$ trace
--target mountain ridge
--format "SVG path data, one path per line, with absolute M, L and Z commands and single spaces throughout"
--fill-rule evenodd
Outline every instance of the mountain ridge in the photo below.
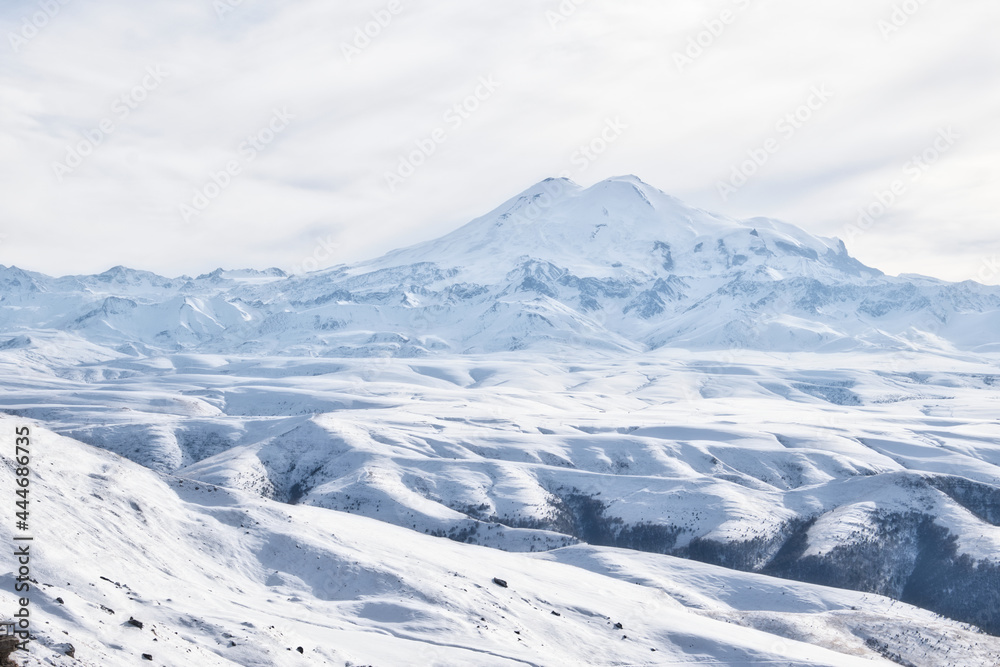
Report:
M 294 276 L 279 269 L 216 270 L 199 276 L 171 278 L 119 266 L 97 275 L 56 277 L 0 266 L 0 331 L 20 333 L 36 328 L 68 331 L 90 342 L 111 347 L 137 346 L 167 354 L 180 351 L 265 353 L 316 356 L 424 356 L 443 351 L 464 353 L 574 346 L 631 351 L 673 346 L 708 349 L 746 348 L 777 351 L 871 349 L 995 352 L 1000 344 L 991 333 L 1000 323 L 1000 289 L 972 282 L 952 283 L 924 277 L 891 277 L 854 259 L 840 239 L 814 236 L 789 223 L 762 217 L 738 220 L 693 208 L 630 175 L 583 188 L 565 179 L 546 179 L 441 238 L 392 251 L 378 258 Z

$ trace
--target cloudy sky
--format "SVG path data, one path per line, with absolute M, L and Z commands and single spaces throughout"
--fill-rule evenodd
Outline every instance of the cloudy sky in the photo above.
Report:
M 0 6 L 0 263 L 56 274 L 99 272 L 119 263 L 171 275 L 203 273 L 217 267 L 316 267 L 362 259 L 447 232 L 549 175 L 565 175 L 585 186 L 614 175 L 633 174 L 695 206 L 739 217 L 765 215 L 790 221 L 817 235 L 843 237 L 856 257 L 891 274 L 908 272 L 1000 284 L 1000 89 L 999 4 L 994 0 L 723 0 L 710 2 L 633 0 L 382 1 L 278 0 L 5 0 Z

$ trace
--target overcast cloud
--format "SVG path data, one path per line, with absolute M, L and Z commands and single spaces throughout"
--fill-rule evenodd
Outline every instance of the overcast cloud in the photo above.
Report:
M 820 236 L 840 236 L 860 260 L 884 270 L 999 283 L 1000 84 L 999 6 L 995 0 L 895 0 L 662 2 L 594 0 L 389 2 L 186 0 L 142 2 L 119 0 L 8 0 L 0 5 L 0 263 L 56 274 L 99 272 L 120 263 L 169 275 L 204 273 L 218 266 L 294 269 L 320 249 L 321 266 L 351 262 L 445 233 L 546 177 L 563 173 L 583 185 L 629 172 L 695 206 L 739 217 L 763 215 L 784 219 Z M 599 156 L 579 150 L 601 136 Z M 859 225 L 859 208 L 872 212 Z

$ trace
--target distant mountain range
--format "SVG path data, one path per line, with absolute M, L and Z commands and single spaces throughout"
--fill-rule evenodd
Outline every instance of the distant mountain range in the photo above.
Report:
M 748 348 L 767 351 L 938 350 L 986 352 L 1000 350 L 1000 289 L 968 281 L 956 284 L 921 276 L 890 277 L 853 259 L 840 240 L 815 237 L 792 225 L 768 218 L 736 220 L 690 207 L 632 176 L 613 178 L 584 189 L 565 179 L 550 179 L 533 186 L 487 214 L 438 239 L 389 253 L 378 259 L 292 277 L 279 269 L 226 271 L 172 279 L 119 266 L 98 275 L 53 277 L 0 265 L 0 331 L 15 335 L 37 330 L 58 330 L 128 355 L 185 351 L 316 356 L 422 356 L 438 352 L 467 353 L 571 347 L 637 352 L 666 346 L 694 349 Z

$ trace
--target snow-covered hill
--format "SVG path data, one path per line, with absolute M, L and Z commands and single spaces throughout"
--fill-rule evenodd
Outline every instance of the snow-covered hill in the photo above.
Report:
M 640 356 L 579 353 L 571 360 L 524 351 L 427 359 L 248 357 L 184 354 L 139 359 L 80 348 L 77 363 L 66 340 L 55 336 L 49 346 L 64 357 L 45 357 L 35 344 L 0 351 L 0 410 L 43 422 L 60 433 L 109 450 L 154 470 L 275 500 L 361 515 L 413 531 L 516 552 L 541 551 L 584 543 L 670 554 L 728 567 L 885 595 L 1000 633 L 1000 527 L 1000 424 L 996 421 L 1000 372 L 996 358 L 875 353 L 827 354 L 723 353 L 662 350 Z
M 537 555 L 508 553 L 427 536 L 371 519 L 304 506 L 291 506 L 151 471 L 112 455 L 35 428 L 34 495 L 39 499 L 32 517 L 32 626 L 35 638 L 30 655 L 17 657 L 21 664 L 102 667 L 151 663 L 172 666 L 377 665 L 502 666 L 511 665 L 708 665 L 869 666 L 894 664 L 887 657 L 922 665 L 987 665 L 1000 658 L 1000 640 L 924 611 L 880 597 L 782 581 L 667 557 L 596 547 L 571 547 Z M 5 610 L 14 608 L 13 575 L 6 573 L 0 595 Z M 0 468 L 3 489 L 13 485 L 13 463 L 4 451 Z M 28 422 L 0 417 L 0 431 L 10 432 Z M 3 522 L 0 534 L 11 545 L 9 523 Z
M 620 177 L 583 189 L 564 179 L 548 179 L 441 239 L 390 253 L 376 260 L 290 277 L 279 271 L 217 271 L 194 278 L 169 279 L 119 266 L 97 276 L 50 277 L 0 266 L 0 328 L 6 331 L 53 329 L 128 353 L 195 351 L 199 352 L 320 356 L 420 356 L 445 351 L 454 353 L 581 348 L 636 352 L 666 346 L 703 349 L 734 348 L 787 351 L 837 351 L 867 349 L 995 350 L 1000 314 L 1000 289 L 969 282 L 955 284 L 914 276 L 890 278 L 850 257 L 841 241 L 814 237 L 789 224 L 763 218 L 739 221 L 692 208 L 633 177 Z

